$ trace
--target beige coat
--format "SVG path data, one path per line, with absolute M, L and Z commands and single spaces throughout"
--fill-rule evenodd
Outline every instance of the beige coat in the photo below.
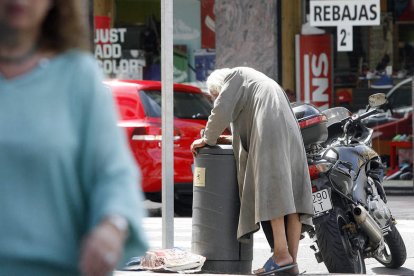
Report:
M 233 133 L 233 145 L 238 171 L 238 179 L 241 204 L 237 237 L 241 239 L 258 230 L 260 222 L 269 220 L 292 213 L 300 213 L 301 223 L 310 224 L 313 210 L 310 180 L 304 147 L 299 128 L 285 93 L 277 83 L 263 74 L 253 69 L 244 67 L 238 67 L 226 78 L 224 86 L 215 102 L 203 136 L 208 145 L 215 145 L 218 138 L 225 128 L 231 124 Z

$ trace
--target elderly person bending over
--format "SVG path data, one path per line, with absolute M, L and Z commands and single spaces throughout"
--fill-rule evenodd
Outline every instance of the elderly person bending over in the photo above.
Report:
M 206 82 L 210 93 L 215 100 L 203 137 L 194 141 L 191 147 L 193 154 L 198 154 L 196 149 L 208 145 L 215 145 L 223 130 L 230 124 L 232 128 L 232 141 L 238 171 L 238 182 L 241 202 L 237 238 L 240 240 L 259 230 L 261 224 L 271 248 L 273 248 L 273 254 L 261 269 L 255 271 L 256 274 L 264 274 L 281 271 L 287 271 L 294 274 L 298 273 L 296 261 L 302 225 L 309 224 L 313 211 L 310 180 L 304 147 L 299 127 L 285 93 L 277 83 L 263 74 L 253 69 L 245 67 L 239 67 L 232 69 L 220 69 L 213 72 Z

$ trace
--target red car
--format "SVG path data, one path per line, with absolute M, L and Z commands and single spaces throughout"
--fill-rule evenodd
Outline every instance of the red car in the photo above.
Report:
M 142 172 L 142 188 L 147 198 L 152 201 L 161 202 L 161 81 L 129 81 L 106 81 L 105 84 L 110 87 L 119 109 L 120 117 L 119 126 L 126 130 L 132 152 Z M 200 89 L 189 85 L 174 84 L 174 185 L 175 211 L 179 214 L 191 214 L 193 183 L 192 171 L 193 157 L 190 150 L 190 145 L 195 139 L 200 138 L 200 130 L 204 128 L 213 105 L 207 95 L 202 93 Z

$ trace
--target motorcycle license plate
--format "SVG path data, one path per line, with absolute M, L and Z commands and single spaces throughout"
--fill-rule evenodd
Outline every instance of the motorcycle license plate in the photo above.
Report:
M 316 192 L 312 194 L 313 196 L 314 217 L 317 217 L 332 209 L 332 205 L 330 195 L 328 189 L 324 189 Z

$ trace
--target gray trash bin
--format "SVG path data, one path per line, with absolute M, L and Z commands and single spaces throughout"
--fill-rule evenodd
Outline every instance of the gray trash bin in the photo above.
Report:
M 205 147 L 200 149 L 198 154 L 195 159 L 193 189 L 192 237 L 192 252 L 206 257 L 206 261 L 203 267 L 203 272 L 235 274 L 250 274 L 252 270 L 253 248 L 253 237 L 245 242 L 238 242 L 237 237 L 237 232 L 240 204 L 235 162 L 232 147 L 231 145 L 218 145 L 213 147 Z

